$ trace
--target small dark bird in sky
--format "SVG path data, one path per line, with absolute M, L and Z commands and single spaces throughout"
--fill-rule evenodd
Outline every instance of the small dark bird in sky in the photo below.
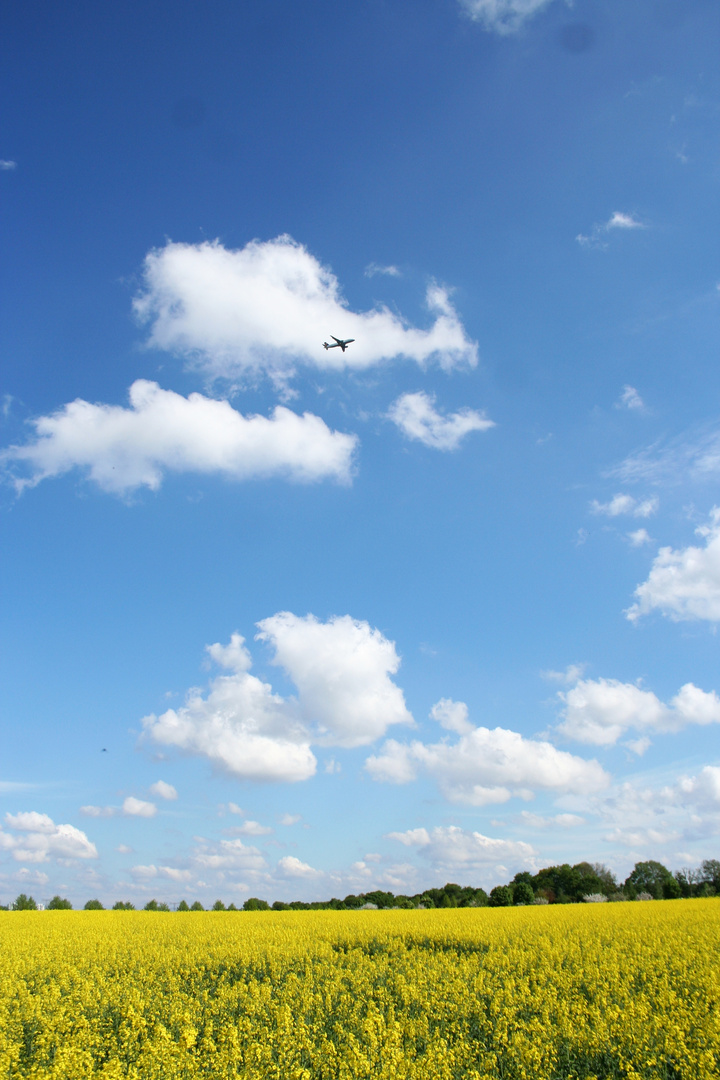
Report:
M 108 749 L 104 748 L 103 747 L 101 752 L 107 752 L 107 750 Z

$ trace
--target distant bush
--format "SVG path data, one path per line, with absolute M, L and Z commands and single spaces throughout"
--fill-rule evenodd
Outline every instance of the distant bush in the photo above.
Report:
M 131 902 L 127 901 L 118 901 L 113 905 L 112 910 L 135 910 L 134 906 Z
M 646 891 L 642 891 L 637 894 L 636 901 L 650 901 L 655 899 L 652 894 Z
M 102 903 L 97 899 L 91 899 L 86 902 L 84 906 L 84 910 L 104 910 Z
M 596 903 L 607 902 L 608 897 L 601 893 L 594 893 L 583 896 L 583 901 L 586 903 Z
M 58 895 L 55 895 L 49 902 L 47 906 L 47 910 L 72 910 L 72 904 L 68 899 L 62 898 Z

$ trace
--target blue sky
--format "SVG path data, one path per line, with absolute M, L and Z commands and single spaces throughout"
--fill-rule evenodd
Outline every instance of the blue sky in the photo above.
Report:
M 709 0 L 361 0 L 353 4 L 265 2 L 74 4 L 71 11 L 31 0 L 3 13 L 2 292 L 3 751 L 0 766 L 0 900 L 26 890 L 45 900 L 58 891 L 74 899 L 312 899 L 382 887 L 411 892 L 449 880 L 492 887 L 520 869 L 588 858 L 625 876 L 636 860 L 656 857 L 675 869 L 718 854 L 720 783 L 717 623 L 720 619 L 719 218 L 720 10 Z M 345 353 L 321 348 L 331 335 L 356 339 Z

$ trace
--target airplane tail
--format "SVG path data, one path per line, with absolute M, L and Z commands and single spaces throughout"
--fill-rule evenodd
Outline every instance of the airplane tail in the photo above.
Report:
M 327 350 L 331 347 L 327 342 L 323 342 L 323 347 L 324 345 L 325 350 Z

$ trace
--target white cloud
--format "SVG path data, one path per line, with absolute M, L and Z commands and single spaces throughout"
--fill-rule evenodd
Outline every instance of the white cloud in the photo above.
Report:
M 324 624 L 311 615 L 300 617 L 288 612 L 281 612 L 258 623 L 258 639 L 270 643 L 276 651 L 272 663 L 282 667 L 298 688 L 299 703 L 304 719 L 316 728 L 314 740 L 323 745 L 354 747 L 365 745 L 384 735 L 389 726 L 398 723 L 412 724 L 413 720 L 406 707 L 402 691 L 391 679 L 401 665 L 394 643 L 366 622 L 353 619 L 349 615 L 332 617 Z
M 286 827 L 292 826 L 301 821 L 301 814 L 296 814 L 284 813 L 279 820 L 279 824 Z
M 473 730 L 473 726 L 468 719 L 468 706 L 463 702 L 456 702 L 451 699 L 442 698 L 432 708 L 429 715 L 436 722 L 445 729 L 461 735 L 467 734 Z
M 155 878 L 158 872 L 157 867 L 153 864 L 148 864 L 146 865 L 138 865 L 134 866 L 129 870 L 132 877 L 139 880 L 149 880 Z
M 159 717 L 152 714 L 142 720 L 146 737 L 161 745 L 174 747 L 186 753 L 204 756 L 220 769 L 243 779 L 292 782 L 308 779 L 316 771 L 316 759 L 310 748 L 309 735 L 300 718 L 297 704 L 273 693 L 271 686 L 249 673 L 251 660 L 240 634 L 233 634 L 229 646 L 212 645 L 207 648 L 213 659 L 232 670 L 232 674 L 219 676 L 211 682 L 207 698 L 196 688 L 189 691 L 186 705 L 176 710 L 170 709 Z
M 720 508 L 715 507 L 711 512 L 709 525 L 698 528 L 695 533 L 705 540 L 705 547 L 691 546 L 677 550 L 667 547 L 661 548 L 656 556 L 647 579 L 635 589 L 636 602 L 626 611 L 627 619 L 634 621 L 654 610 L 658 610 L 675 621 L 697 620 L 720 621 Z
M 178 799 L 178 793 L 174 786 L 161 780 L 159 780 L 151 785 L 149 789 L 151 793 L 166 800 L 172 801 Z
M 652 539 L 648 532 L 644 527 L 627 534 L 629 541 L 633 547 L 639 547 L 652 542 Z
M 294 856 L 285 856 L 278 861 L 278 867 L 285 876 L 297 878 L 316 878 L 322 876 L 322 872 L 315 869 L 308 864 L 303 862 Z
M 645 226 L 631 214 L 627 214 L 622 212 L 617 211 L 613 212 L 605 227 L 608 230 L 616 228 L 623 229 L 631 229 L 644 228 Z
M 264 826 L 260 823 L 256 821 L 248 819 L 241 826 L 233 828 L 231 832 L 236 835 L 259 836 L 267 835 L 273 832 L 272 828 L 268 826 Z
M 613 746 L 630 730 L 642 732 L 645 738 L 625 744 L 635 752 L 641 754 L 648 748 L 647 733 L 677 732 L 689 724 L 707 725 L 711 723 L 720 723 L 720 699 L 714 691 L 706 692 L 687 682 L 668 704 L 663 704 L 653 692 L 617 680 L 601 678 L 597 680 L 581 680 L 570 690 L 557 693 L 564 705 L 563 719 L 556 730 L 575 741 L 598 746 Z
M 382 265 L 372 262 L 365 268 L 365 277 L 371 277 L 378 275 L 397 277 L 401 276 L 401 273 L 398 267 L 394 265 Z
M 188 869 L 180 869 L 167 866 L 159 866 L 159 873 L 163 876 L 177 883 L 185 883 L 191 880 L 193 875 Z
M 678 795 L 684 801 L 694 804 L 703 809 L 714 811 L 720 810 L 720 767 L 714 766 L 705 766 L 697 776 L 684 778 L 678 783 Z
M 51 414 L 32 421 L 37 438 L 25 445 L 11 446 L 0 454 L 0 459 L 7 467 L 24 468 L 30 474 L 13 480 L 18 492 L 78 467 L 87 470 L 88 477 L 108 493 L 123 494 L 143 486 L 158 491 L 166 471 L 220 474 L 234 481 L 279 476 L 298 482 L 312 482 L 327 479 L 349 482 L 358 437 L 330 430 L 321 418 L 307 412 L 301 416 L 282 406 L 276 407 L 269 418 L 259 415 L 243 416 L 226 401 L 209 398 L 197 393 L 184 396 L 161 388 L 157 383 L 143 379 L 134 381 L 129 392 L 130 408 L 90 403 L 79 398 Z
M 80 807 L 80 813 L 84 816 L 96 818 L 105 817 L 113 817 L 117 812 L 117 808 L 112 806 L 107 806 L 103 807 L 92 805 L 85 805 Z
M 593 500 L 590 504 L 591 512 L 595 514 L 600 514 L 612 517 L 623 515 L 631 515 L 638 518 L 647 518 L 653 515 L 658 509 L 659 501 L 656 496 L 639 501 L 629 494 L 618 493 L 608 503 L 601 503 L 597 500 Z
M 391 724 L 413 722 L 399 687 L 390 679 L 401 664 L 394 644 L 367 623 L 344 616 L 333 617 L 324 624 L 311 615 L 300 617 L 288 612 L 281 612 L 258 623 L 258 638 L 274 647 L 273 663 L 283 668 L 298 688 L 298 698 L 286 698 L 274 693 L 271 686 L 249 673 L 252 661 L 241 634 L 233 634 L 229 645 L 208 645 L 207 652 L 214 661 L 232 672 L 213 679 L 206 697 L 196 687 L 189 691 L 185 706 L 143 718 L 144 736 L 159 744 L 204 757 L 223 770 L 242 779 L 293 782 L 307 779 L 316 772 L 317 762 L 310 745 L 354 747 L 367 744 L 384 735 Z
M 588 761 L 558 749 L 547 742 L 529 739 L 508 729 L 476 727 L 462 734 L 458 742 L 452 744 L 447 741 L 430 745 L 415 741 L 407 745 L 388 739 L 378 754 L 370 757 L 364 765 L 375 780 L 397 783 L 411 782 L 421 771 L 434 778 L 448 801 L 479 806 L 505 802 L 513 797 L 531 799 L 536 790 L 578 794 L 603 789 L 609 782 L 609 778 L 597 761 Z
M 552 0 L 460 0 L 462 6 L 472 19 L 479 22 L 487 30 L 496 32 L 503 35 L 517 32 L 525 21 L 547 6 Z
M 239 839 L 221 841 L 219 845 L 213 845 L 203 841 L 199 842 L 192 856 L 194 864 L 205 870 L 253 872 L 263 871 L 266 867 L 266 860 L 256 847 L 245 844 Z
M 615 404 L 617 408 L 626 408 L 632 410 L 640 410 L 644 409 L 644 403 L 642 399 L 635 388 L 629 385 L 624 385 L 619 401 Z
M 543 829 L 548 828 L 573 828 L 585 824 L 585 818 L 573 813 L 561 813 L 550 816 L 546 816 L 528 811 L 522 811 L 519 816 L 522 824 L 535 828 Z
M 388 416 L 397 426 L 407 438 L 416 440 L 431 448 L 446 451 L 457 449 L 461 440 L 472 431 L 485 431 L 496 425 L 483 414 L 467 407 L 447 416 L 440 414 L 434 407 L 435 397 L 422 391 L 402 394 L 390 407 Z
M 138 799 L 133 796 L 128 796 L 124 801 L 122 807 L 123 814 L 127 816 L 137 816 L 147 818 L 155 816 L 157 812 L 157 806 L 151 802 Z
M 128 854 L 133 852 L 133 848 L 125 844 L 121 843 L 115 849 L 118 853 L 123 854 Z
M 213 377 L 231 377 L 263 371 L 283 382 L 299 363 L 326 370 L 363 369 L 397 357 L 407 357 L 423 364 L 434 359 L 444 368 L 477 364 L 477 346 L 468 337 L 445 289 L 433 283 L 427 290 L 426 303 L 435 320 L 429 330 L 416 329 L 386 307 L 363 313 L 352 312 L 342 296 L 337 278 L 302 246 L 286 235 L 267 242 L 253 241 L 240 250 L 228 250 L 218 242 L 195 244 L 169 243 L 147 255 L 144 267 L 144 292 L 134 302 L 136 314 L 150 325 L 149 344 L 185 357 Z M 323 350 L 322 343 L 331 334 L 356 339 L 346 353 L 339 349 Z
M 531 845 L 524 842 L 489 838 L 478 832 L 470 832 L 457 826 L 436 827 L 429 831 L 424 828 L 416 828 L 403 833 L 391 832 L 387 836 L 407 846 L 416 846 L 434 864 L 445 867 L 462 868 L 484 867 L 500 863 L 524 861 L 532 858 L 535 853 Z
M 228 804 L 228 808 L 231 813 L 243 816 L 245 815 L 245 810 L 235 803 L 231 801 Z M 233 638 L 239 637 L 239 635 L 233 635 Z M 215 646 L 210 646 L 208 650 L 209 652 L 211 648 Z M 240 638 L 241 642 L 243 640 Z
M 604 224 L 595 224 L 589 235 L 578 234 L 576 240 L 583 246 L 593 248 L 603 249 L 607 247 L 604 237 L 610 232 L 617 229 L 624 231 L 639 229 L 647 227 L 633 215 L 615 210 Z
M 575 682 L 580 679 L 587 665 L 585 663 L 569 665 L 564 671 L 549 670 L 541 672 L 541 676 L 547 680 L 569 684 Z
M 6 826 L 20 834 L 19 836 L 6 832 L 0 828 L 0 850 L 8 850 L 16 861 L 37 863 L 44 862 L 51 858 L 66 860 L 98 858 L 97 848 L 87 837 L 85 833 L 69 824 L 55 824 L 48 815 L 32 811 L 5 815 Z
M 604 475 L 617 478 L 625 482 L 687 484 L 688 480 L 702 483 L 715 482 L 720 472 L 720 434 L 717 421 L 702 428 L 677 437 L 665 443 L 656 442 L 630 455 L 619 464 L 608 470 Z
M 0 171 L 11 171 L 16 169 L 17 165 L 16 161 L 10 160 L 0 160 Z

